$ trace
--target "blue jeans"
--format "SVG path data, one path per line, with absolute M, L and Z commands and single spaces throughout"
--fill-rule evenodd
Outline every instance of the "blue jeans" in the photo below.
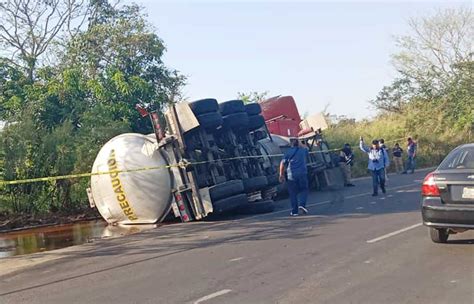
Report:
M 411 170 L 411 173 L 414 173 L 416 164 L 416 161 L 414 157 L 410 156 L 409 156 L 406 163 L 405 172 L 409 172 L 407 171 Z
M 293 214 L 298 214 L 298 195 L 300 199 L 299 206 L 306 207 L 307 198 L 308 194 L 308 179 L 307 174 L 300 174 L 302 175 L 297 175 L 289 177 L 287 182 L 288 184 L 288 190 Z
M 383 192 L 384 190 L 385 192 L 385 170 L 383 167 L 382 169 L 376 170 L 370 170 L 372 175 L 373 187 L 373 193 L 376 194 L 378 193 L 378 188 L 379 184 Z

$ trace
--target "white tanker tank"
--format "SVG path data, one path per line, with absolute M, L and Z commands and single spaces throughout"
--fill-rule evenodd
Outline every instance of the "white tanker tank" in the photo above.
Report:
M 108 174 L 92 175 L 90 192 L 92 199 L 100 214 L 108 223 L 131 224 L 137 224 L 154 223 L 164 218 L 171 208 L 173 180 L 170 171 L 166 168 L 168 164 L 165 150 L 158 149 L 156 139 L 152 136 L 133 133 L 126 133 L 113 138 L 102 147 L 95 160 L 92 170 L 92 174 L 102 172 L 112 172 Z M 149 170 L 132 171 L 139 168 L 153 168 Z M 113 172 L 119 170 L 133 170 L 129 172 Z

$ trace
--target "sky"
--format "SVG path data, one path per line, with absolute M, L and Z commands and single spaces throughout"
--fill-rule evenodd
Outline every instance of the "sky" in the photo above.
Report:
M 374 98 L 384 85 L 389 85 L 398 74 L 391 64 L 391 54 L 397 51 L 394 37 L 409 33 L 407 22 L 409 18 L 431 15 L 439 9 L 469 5 L 470 1 L 403 1 L 367 1 L 363 2 L 349 1 L 248 1 L 186 1 L 182 0 L 166 1 L 139 0 L 134 2 L 144 7 L 149 19 L 168 48 L 163 60 L 167 66 L 178 70 L 189 78 L 183 91 L 185 98 L 189 101 L 210 97 L 215 98 L 220 102 L 236 98 L 238 92 L 269 91 L 269 96 L 290 95 L 295 98 L 301 115 L 321 112 L 327 105 L 329 113 L 358 119 L 374 117 L 376 113 L 368 101 Z

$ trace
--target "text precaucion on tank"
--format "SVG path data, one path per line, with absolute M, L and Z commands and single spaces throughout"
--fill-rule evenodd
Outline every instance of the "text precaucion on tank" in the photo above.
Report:
M 111 172 L 110 174 L 112 186 L 116 194 L 116 198 L 121 208 L 130 221 L 134 221 L 138 219 L 128 201 L 120 180 L 118 172 L 112 172 L 118 170 L 115 153 L 115 150 L 112 149 L 109 155 L 108 164 L 109 171 Z

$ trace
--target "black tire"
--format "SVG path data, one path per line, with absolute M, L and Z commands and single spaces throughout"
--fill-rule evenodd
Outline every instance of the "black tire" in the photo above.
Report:
M 223 119 L 219 112 L 211 112 L 209 113 L 208 113 L 196 116 L 197 119 L 201 126 L 207 130 L 211 130 L 215 129 L 223 124 Z
M 239 194 L 244 192 L 244 188 L 243 183 L 241 180 L 233 180 L 215 185 L 209 188 L 209 193 L 212 201 L 217 201 L 224 198 Z
M 248 127 L 249 121 L 249 117 L 246 112 L 243 112 L 239 113 L 235 113 L 227 115 L 223 117 L 223 126 L 227 128 L 236 129 L 244 129 Z
M 212 99 L 211 98 L 207 99 L 203 99 L 192 102 L 189 105 L 195 115 L 199 115 L 218 111 L 219 107 L 216 99 Z
M 268 186 L 274 186 L 279 184 L 280 183 L 279 180 L 279 176 L 278 174 L 275 174 L 267 176 L 268 184 Z
M 256 202 L 250 202 L 245 205 L 238 208 L 237 212 L 241 214 L 260 214 L 269 213 L 273 212 L 275 208 L 273 200 L 264 200 L 266 201 Z
M 250 103 L 245 105 L 245 110 L 249 116 L 254 115 L 259 115 L 261 112 L 261 108 L 260 104 L 256 103 Z
M 258 177 L 246 178 L 248 179 L 243 179 L 243 183 L 245 192 L 252 192 L 260 190 L 268 185 L 268 181 L 266 176 L 256 176 Z
M 222 115 L 227 115 L 235 113 L 245 112 L 245 108 L 244 104 L 242 100 L 231 100 L 219 104 L 219 109 Z
M 234 210 L 240 207 L 240 206 L 248 204 L 248 199 L 246 194 L 240 194 L 222 199 L 215 202 L 213 202 L 213 213 L 216 214 L 224 213 L 225 212 Z
M 449 235 L 449 233 L 447 229 L 443 228 L 436 228 L 430 227 L 430 236 L 433 242 L 436 243 L 446 243 L 448 239 Z
M 248 130 L 253 131 L 260 128 L 265 125 L 265 121 L 263 117 L 260 115 L 256 115 L 252 116 L 249 116 Z

